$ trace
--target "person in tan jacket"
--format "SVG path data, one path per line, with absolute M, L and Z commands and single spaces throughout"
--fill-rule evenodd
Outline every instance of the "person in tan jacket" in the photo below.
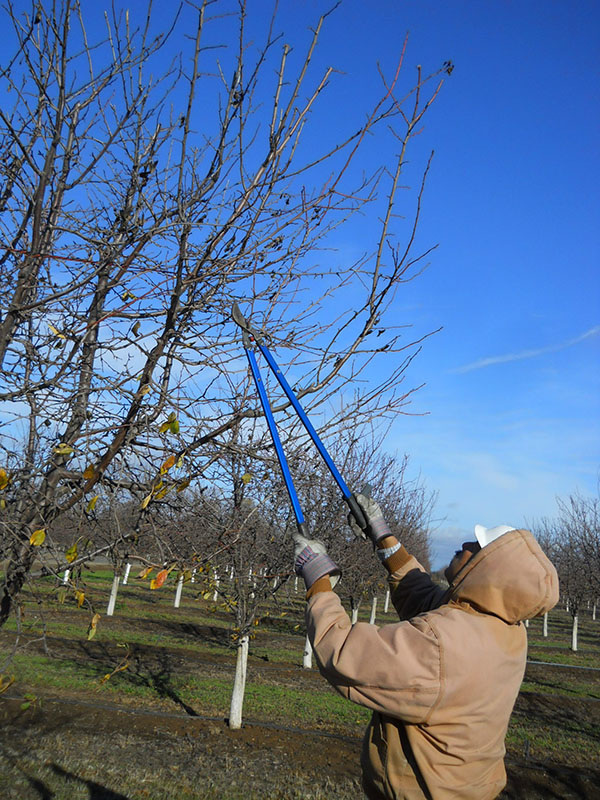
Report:
M 364 792 L 372 800 L 493 800 L 506 785 L 504 742 L 509 720 L 521 684 L 526 664 L 527 638 L 523 621 L 545 613 L 558 602 L 558 573 L 529 531 L 502 526 L 491 529 L 475 526 L 476 541 L 463 543 L 446 569 L 447 591 L 434 583 L 416 559 L 392 536 L 377 503 L 362 494 L 356 496 L 367 522 L 366 530 L 389 574 L 391 598 L 401 621 L 380 627 L 360 622 L 353 625 L 333 588 L 341 573 L 320 542 L 296 535 L 296 572 L 304 577 L 307 588 L 306 626 L 321 673 L 341 695 L 374 711 L 364 739 L 361 761 Z

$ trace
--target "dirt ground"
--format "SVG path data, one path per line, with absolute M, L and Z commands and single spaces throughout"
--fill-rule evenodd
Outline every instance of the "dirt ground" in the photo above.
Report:
M 157 705 L 141 710 L 133 704 L 116 706 L 91 695 L 61 691 L 59 697 L 36 689 L 40 700 L 22 710 L 22 687 L 16 686 L 0 697 L 0 799 L 5 800 L 236 800 L 326 800 L 358 800 L 362 798 L 359 761 L 361 741 L 359 730 L 315 730 L 291 723 L 284 708 L 267 721 L 247 719 L 241 731 L 230 731 L 224 718 L 202 716 L 199 708 L 190 708 L 170 690 L 170 676 L 190 669 L 190 663 L 205 676 L 231 676 L 233 665 L 230 656 L 177 648 L 136 645 L 132 647 L 130 673 L 157 693 Z M 500 800 L 600 800 L 600 751 L 567 764 L 540 763 L 535 752 L 509 753 L 506 760 L 508 784 Z M 546 673 L 536 675 L 533 667 L 529 679 L 540 684 L 540 693 L 521 693 L 514 713 L 565 735 L 583 725 L 600 730 L 600 684 L 600 673 L 592 679 L 599 688 L 586 699 L 541 693 Z M 66 657 L 97 666 L 100 675 L 123 657 L 116 645 L 51 638 L 47 640 L 54 657 Z M 317 691 L 323 682 L 317 671 L 302 670 L 299 664 L 269 662 L 253 657 L 264 681 Z M 182 633 L 221 645 L 224 629 L 208 626 L 181 626 Z M 138 632 L 144 623 L 130 622 Z M 155 619 L 153 630 L 162 623 Z
M 0 790 L 5 800 L 50 800 L 54 795 L 50 775 L 66 778 L 84 794 L 72 794 L 96 800 L 128 800 L 139 797 L 162 798 L 166 797 L 213 798 L 225 794 L 249 798 L 291 797 L 348 799 L 361 797 L 359 759 L 361 739 L 248 720 L 240 731 L 230 731 L 223 719 L 156 712 L 142 712 L 74 699 L 46 700 L 22 711 L 20 698 L 0 699 L 0 756 L 6 783 Z M 507 758 L 508 785 L 501 800 L 549 800 L 553 798 L 595 800 L 600 797 L 600 770 L 576 768 Z M 173 796 L 158 788 L 165 777 L 180 788 Z M 551 713 L 547 698 L 542 698 L 546 713 Z M 123 795 L 122 786 L 137 786 Z M 534 706 L 535 697 L 525 701 Z

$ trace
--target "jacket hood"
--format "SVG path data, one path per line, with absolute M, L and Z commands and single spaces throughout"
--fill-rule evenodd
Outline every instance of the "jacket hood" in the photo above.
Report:
M 449 589 L 450 600 L 467 603 L 479 611 L 493 614 L 511 624 L 541 615 L 555 606 L 559 598 L 559 584 L 556 569 L 544 553 L 532 534 L 526 530 L 514 530 L 502 536 L 483 548 L 471 558 L 455 577 Z

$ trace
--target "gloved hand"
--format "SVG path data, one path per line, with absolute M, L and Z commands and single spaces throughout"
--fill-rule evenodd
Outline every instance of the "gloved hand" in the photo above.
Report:
M 367 526 L 364 532 L 360 527 L 351 513 L 348 517 L 348 521 L 353 533 L 357 536 L 364 538 L 366 534 L 376 544 L 382 539 L 392 534 L 383 516 L 383 512 L 377 502 L 370 497 L 361 493 L 357 493 L 355 499 L 363 513 Z
M 341 574 L 340 569 L 328 555 L 324 544 L 318 540 L 309 540 L 297 531 L 293 535 L 295 547 L 295 572 L 304 578 L 307 591 L 313 585 L 315 581 L 324 576 L 329 575 L 332 588 L 337 584 Z

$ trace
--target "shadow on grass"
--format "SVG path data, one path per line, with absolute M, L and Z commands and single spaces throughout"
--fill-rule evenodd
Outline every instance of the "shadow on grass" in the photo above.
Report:
M 27 781 L 32 789 L 38 794 L 41 800 L 51 800 L 54 796 L 54 792 L 45 785 L 42 781 L 27 774 L 27 772 L 21 768 L 19 768 L 21 773 Z
M 178 659 L 176 655 L 160 649 L 138 648 L 132 644 L 128 658 L 128 667 L 119 673 L 119 681 L 135 686 L 142 686 L 152 690 L 159 698 L 168 699 L 178 706 L 190 716 L 198 716 L 196 710 L 185 702 L 172 685 L 172 677 L 174 672 L 182 671 L 177 666 Z M 123 659 L 122 653 L 117 656 L 104 645 L 97 643 L 92 648 L 86 643 L 82 643 L 81 648 L 100 676 L 106 674 L 116 668 Z
M 113 791 L 93 781 L 80 778 L 76 775 L 65 770 L 57 764 L 53 763 L 48 766 L 56 775 L 66 780 L 76 782 L 82 785 L 85 785 L 89 792 L 89 800 L 128 800 L 127 796 Z

